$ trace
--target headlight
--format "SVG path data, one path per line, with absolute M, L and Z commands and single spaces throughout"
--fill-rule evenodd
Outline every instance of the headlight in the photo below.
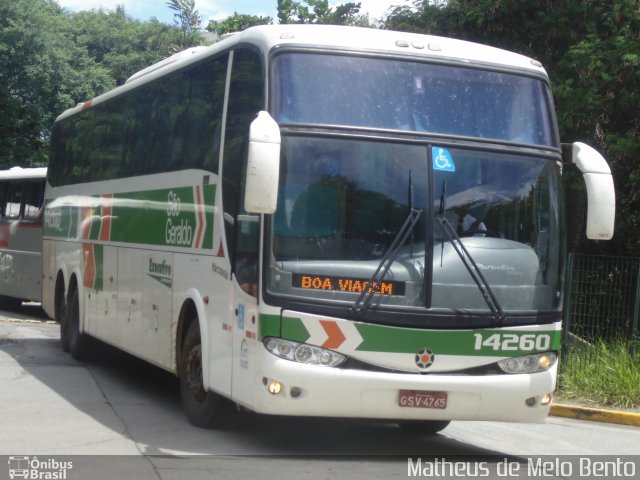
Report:
M 502 360 L 498 362 L 498 366 L 505 372 L 514 374 L 519 373 L 535 373 L 547 370 L 557 361 L 557 354 L 554 352 L 546 352 L 537 354 L 518 357 L 514 357 Z
M 345 361 L 347 357 L 334 351 L 318 347 L 273 337 L 268 337 L 264 339 L 264 344 L 267 350 L 275 355 L 285 359 L 305 364 L 335 367 L 339 365 Z

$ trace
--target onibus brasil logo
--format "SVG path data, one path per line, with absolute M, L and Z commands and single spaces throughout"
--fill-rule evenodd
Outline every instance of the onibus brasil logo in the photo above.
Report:
M 55 459 L 49 458 L 42 460 L 37 457 L 21 456 L 9 456 L 8 462 L 9 474 L 9 478 L 12 480 L 17 478 L 39 480 L 67 480 L 67 472 L 73 468 L 73 462 L 69 461 L 60 461 Z

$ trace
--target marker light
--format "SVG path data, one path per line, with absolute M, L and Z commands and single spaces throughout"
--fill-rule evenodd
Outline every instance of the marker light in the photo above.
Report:
M 498 366 L 506 373 L 510 373 L 514 374 L 521 373 L 531 374 L 547 370 L 557 361 L 557 354 L 554 352 L 546 352 L 544 353 L 536 354 L 519 357 L 514 357 L 502 360 L 498 362 Z
M 532 397 L 528 398 L 525 400 L 525 404 L 530 407 L 535 407 L 537 404 L 539 399 L 539 405 L 542 406 L 546 406 L 550 404 L 552 402 L 553 398 L 553 394 L 552 393 L 548 393 L 541 397 Z
M 271 381 L 268 386 L 268 390 L 271 394 L 275 395 L 279 394 L 282 390 L 282 385 L 277 381 Z
M 326 366 L 331 367 L 336 367 L 345 361 L 347 357 L 334 351 L 310 345 L 272 337 L 268 337 L 264 339 L 264 344 L 267 350 L 275 355 L 285 359 L 305 364 Z

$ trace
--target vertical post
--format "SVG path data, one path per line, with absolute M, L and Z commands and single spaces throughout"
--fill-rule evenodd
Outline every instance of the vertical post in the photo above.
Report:
M 636 286 L 634 307 L 632 320 L 631 333 L 631 338 L 630 355 L 635 357 L 637 344 L 639 342 L 640 338 L 638 334 L 638 327 L 640 312 L 640 259 L 638 259 L 638 269 Z
M 563 310 L 562 346 L 561 355 L 562 362 L 566 359 L 567 351 L 567 343 L 571 313 L 571 295 L 573 280 L 573 271 L 574 253 L 570 253 L 568 259 L 565 269 L 565 283 L 564 287 Z

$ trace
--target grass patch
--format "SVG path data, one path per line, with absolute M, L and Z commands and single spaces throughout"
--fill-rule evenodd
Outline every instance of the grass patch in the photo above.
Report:
M 557 396 L 561 399 L 579 401 L 588 405 L 607 406 L 623 408 L 640 408 L 640 348 L 636 348 L 635 356 L 630 355 L 630 342 L 627 340 L 606 342 L 600 341 L 596 345 L 570 348 L 564 360 L 560 365 Z

